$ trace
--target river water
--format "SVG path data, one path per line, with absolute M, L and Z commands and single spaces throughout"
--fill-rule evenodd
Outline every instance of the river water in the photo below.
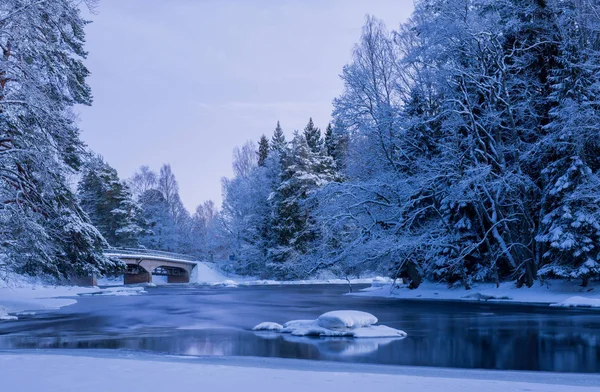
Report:
M 83 348 L 122 349 L 181 355 L 219 355 L 275 357 L 400 365 L 515 370 L 600 373 L 600 312 L 591 310 L 558 309 L 545 306 L 532 306 L 470 302 L 431 302 L 345 296 L 347 285 L 259 286 L 233 288 L 178 285 L 146 288 L 147 294 L 121 297 L 99 296 L 78 296 L 78 303 L 55 311 L 26 316 L 17 321 L 0 323 L 0 349 L 43 348 Z M 324 312 L 339 309 L 353 309 L 371 312 L 379 318 L 379 323 L 407 331 L 408 337 L 400 340 L 372 339 L 308 338 L 272 333 L 257 333 L 250 331 L 253 326 L 264 321 L 284 322 L 295 319 L 314 319 Z

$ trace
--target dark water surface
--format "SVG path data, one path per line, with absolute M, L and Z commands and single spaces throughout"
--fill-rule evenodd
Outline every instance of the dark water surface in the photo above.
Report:
M 194 355 L 227 355 L 295 358 L 398 365 L 600 373 L 600 312 L 504 304 L 413 301 L 343 296 L 348 287 L 328 285 L 309 285 L 305 286 L 261 286 L 230 288 L 179 286 L 147 288 L 148 294 L 125 297 L 91 296 L 77 297 L 78 303 L 52 312 L 45 312 L 16 321 L 0 323 L 0 349 L 41 348 L 97 348 L 141 350 L 159 353 Z M 371 312 L 379 318 L 379 323 L 404 330 L 409 336 L 401 340 L 374 339 L 302 338 L 272 333 L 255 333 L 249 330 L 262 321 L 284 322 L 294 319 L 314 319 L 324 312 L 337 309 L 353 309 Z

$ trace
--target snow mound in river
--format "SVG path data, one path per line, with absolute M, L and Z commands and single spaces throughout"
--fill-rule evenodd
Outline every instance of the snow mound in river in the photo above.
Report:
M 340 310 L 338 311 L 334 311 L 328 312 L 318 317 L 316 321 L 319 326 L 330 329 L 366 327 L 377 323 L 378 319 L 372 314 L 365 312 L 353 310 Z
M 379 320 L 373 315 L 362 311 L 346 310 L 334 311 L 325 313 L 315 320 L 295 320 L 289 321 L 282 326 L 276 323 L 268 322 L 261 323 L 253 328 L 254 331 L 274 331 L 284 333 L 288 333 L 294 336 L 335 337 L 368 338 L 403 338 L 408 335 L 403 331 L 382 325 L 374 325 Z

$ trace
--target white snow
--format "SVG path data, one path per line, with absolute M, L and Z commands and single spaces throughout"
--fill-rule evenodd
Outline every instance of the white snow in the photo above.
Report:
M 0 321 L 8 321 L 17 320 L 18 318 L 17 316 L 13 316 L 9 315 L 5 307 L 0 307 Z
M 34 310 L 51 310 L 71 305 L 77 302 L 74 298 L 58 298 L 61 297 L 75 297 L 80 294 L 89 293 L 99 290 L 96 288 L 68 286 L 56 286 L 46 285 L 35 279 L 31 279 L 20 276 L 11 276 L 9 280 L 0 280 L 0 320 L 4 321 L 17 319 L 19 315 L 28 315 Z
M 471 371 L 463 369 L 448 369 L 392 367 L 284 360 L 272 361 L 262 358 L 213 358 L 204 360 L 195 358 L 122 355 L 117 358 L 96 356 L 92 354 L 72 356 L 56 354 L 5 353 L 0 355 L 0 378 L 3 390 L 10 391 L 113 392 L 154 391 L 196 392 L 200 390 L 226 392 L 252 391 L 269 392 L 373 391 L 382 392 L 392 391 L 413 392 L 433 391 L 456 392 L 522 392 L 600 392 L 600 379 L 597 375 L 541 374 L 522 372 Z
M 592 306 L 600 301 L 600 282 L 592 282 L 586 287 L 581 287 L 577 282 L 555 281 L 547 281 L 543 284 L 537 281 L 532 288 L 525 287 L 517 288 L 514 283 L 501 283 L 499 287 L 491 283 L 484 283 L 474 284 L 470 290 L 466 290 L 462 287 L 455 287 L 449 288 L 447 284 L 424 282 L 417 289 L 411 290 L 402 285 L 393 286 L 392 284 L 374 285 L 359 292 L 352 293 L 348 295 L 375 297 L 386 297 L 406 299 L 441 300 L 475 301 L 518 303 L 553 304 L 562 303 L 572 297 L 580 297 L 570 303 L 580 302 L 580 306 Z
M 287 322 L 282 326 L 276 323 L 268 322 L 262 323 L 253 328 L 254 331 L 265 330 L 269 327 L 273 326 L 274 328 L 268 330 L 289 334 L 293 336 L 336 337 L 361 338 L 404 338 L 407 334 L 403 331 L 380 325 L 372 325 L 378 322 L 376 317 L 369 313 L 355 310 L 339 310 L 325 313 L 314 320 L 292 320 Z
M 338 311 L 333 311 L 323 314 L 317 318 L 317 324 L 322 327 L 330 329 L 366 327 L 377 323 L 378 319 L 370 313 L 353 310 L 342 310 Z
M 352 329 L 351 331 L 352 337 L 357 338 L 392 338 L 394 337 L 399 338 L 403 338 L 407 336 L 406 332 L 399 330 L 383 325 L 370 325 L 370 326 Z
M 264 322 L 257 325 L 251 330 L 255 331 L 281 331 L 284 327 L 280 324 L 272 322 Z
M 375 277 L 350 279 L 349 280 L 338 278 L 316 279 L 295 280 L 287 281 L 266 280 L 264 279 L 260 280 L 249 278 L 240 277 L 236 280 L 239 285 L 253 286 L 256 285 L 268 286 L 275 285 L 310 285 L 329 284 L 348 285 L 349 283 L 353 285 L 358 284 L 368 284 L 379 285 L 379 286 L 392 283 L 392 279 L 377 276 Z
M 89 295 L 112 296 L 127 296 L 138 295 L 148 293 L 144 289 L 144 287 L 138 286 L 120 286 L 118 287 L 110 287 L 103 289 L 98 289 L 94 291 L 80 294 L 81 295 Z
M 227 277 L 212 266 L 206 263 L 199 262 L 194 269 L 190 278 L 190 283 L 204 284 L 217 283 L 221 283 L 230 279 Z
M 600 298 L 593 298 L 577 296 L 573 296 L 566 299 L 566 300 L 556 303 L 550 305 L 550 306 L 561 307 L 596 307 L 600 308 Z
M 238 287 L 238 283 L 230 279 L 227 279 L 221 282 L 212 283 L 212 286 L 227 287 L 233 288 Z

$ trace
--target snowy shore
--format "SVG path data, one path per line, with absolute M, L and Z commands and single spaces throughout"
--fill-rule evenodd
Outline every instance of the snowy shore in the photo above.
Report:
M 390 283 L 377 283 L 368 288 L 350 295 L 373 297 L 419 300 L 470 301 L 484 301 L 492 303 L 543 304 L 558 307 L 575 307 L 600 308 L 600 282 L 589 283 L 588 287 L 582 287 L 575 282 L 551 281 L 544 284 L 537 282 L 530 288 L 525 287 L 517 288 L 513 282 L 503 283 L 498 287 L 494 284 L 487 284 L 483 283 L 474 285 L 469 291 L 461 287 L 451 288 L 444 284 L 424 283 L 414 290 L 401 286 L 394 286 Z
M 229 357 L 204 358 L 164 356 L 105 351 L 86 351 L 72 352 L 59 350 L 36 352 L 0 352 L 0 377 L 2 388 L 11 391 L 48 391 L 125 392 L 146 390 L 151 391 L 190 391 L 207 390 L 224 392 L 245 390 L 266 392 L 277 391 L 295 392 L 342 391 L 387 391 L 420 392 L 424 391 L 499 392 L 525 391 L 538 392 L 589 392 L 600 391 L 600 376 L 593 374 L 575 374 L 516 372 L 382 366 L 248 357 L 243 358 Z

